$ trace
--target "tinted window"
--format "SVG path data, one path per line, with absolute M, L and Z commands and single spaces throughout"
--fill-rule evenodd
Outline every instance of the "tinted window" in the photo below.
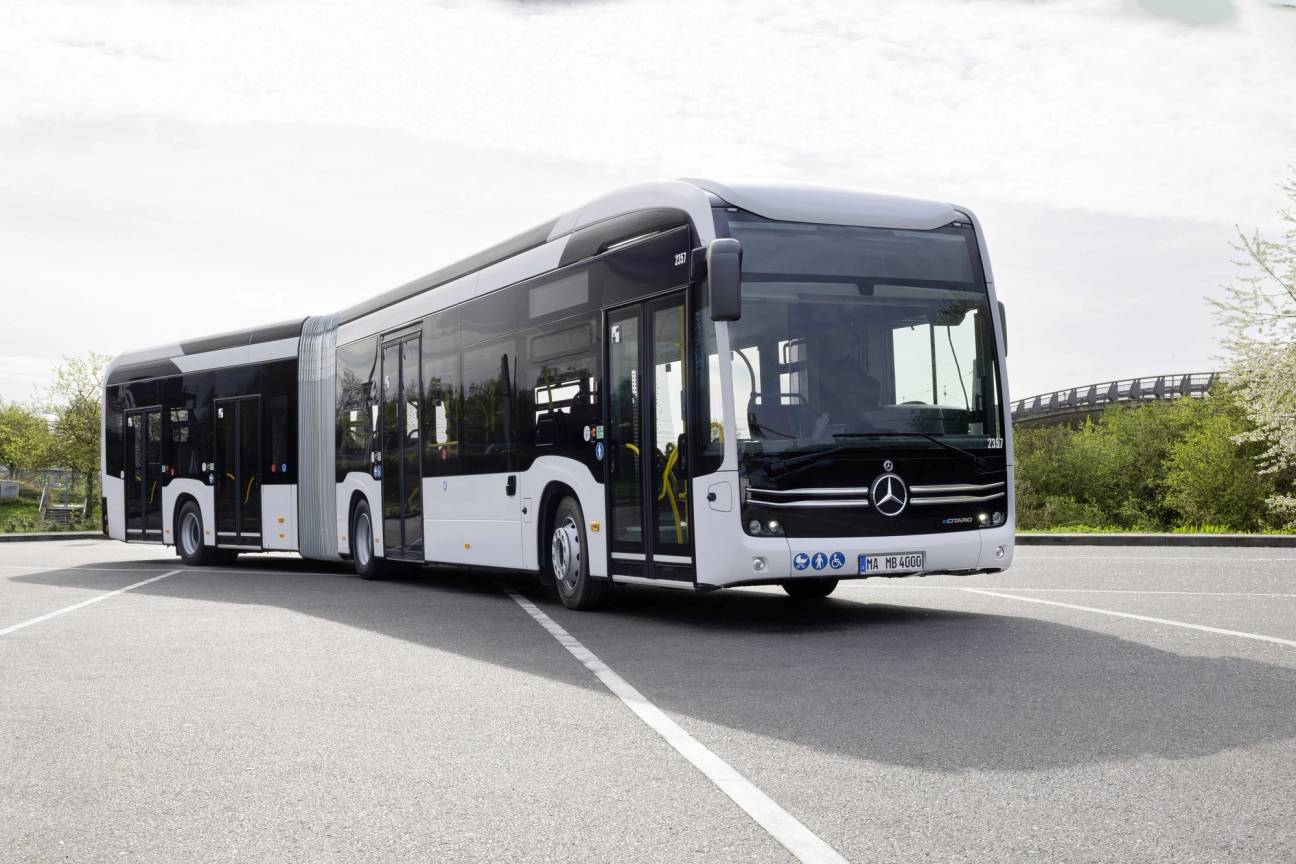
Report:
M 459 454 L 459 435 L 462 401 L 459 390 L 459 355 L 455 353 L 433 357 L 425 355 L 423 359 L 424 390 L 423 409 L 424 472 L 430 477 L 455 471 L 455 462 Z
M 467 302 L 458 307 L 461 337 L 464 345 L 497 337 L 515 331 L 518 325 L 518 288 L 505 288 Z
M 516 416 L 512 383 L 516 372 L 517 355 L 515 339 L 506 339 L 485 344 L 463 351 L 463 400 L 460 448 L 463 473 L 489 473 L 510 471 L 510 455 L 514 445 L 513 423 Z
M 370 467 L 370 452 L 375 449 L 372 444 L 372 408 L 375 404 L 373 392 L 377 345 L 376 337 L 369 337 L 338 349 L 336 369 L 337 379 L 336 389 L 337 407 L 336 421 L 337 477 L 339 482 L 351 471 L 368 472 Z
M 531 285 L 528 289 L 529 316 L 534 319 L 546 317 L 562 311 L 573 311 L 589 303 L 590 295 L 588 270 L 582 268 L 574 272 L 570 272 L 553 279 Z
M 527 338 L 528 350 L 525 372 L 519 383 L 519 398 L 524 442 L 529 456 L 561 455 L 579 459 L 595 470 L 597 466 L 593 450 L 597 427 L 600 422 L 599 381 L 599 363 L 598 318 L 561 322 Z

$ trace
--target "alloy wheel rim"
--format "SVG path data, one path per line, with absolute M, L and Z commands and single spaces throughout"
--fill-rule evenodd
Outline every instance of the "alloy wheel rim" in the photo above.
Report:
M 199 521 L 196 515 L 192 512 L 185 515 L 182 526 L 181 537 L 185 555 L 191 557 L 197 553 L 201 541 Z
M 356 535 L 356 556 L 360 567 L 366 567 L 370 559 L 372 541 L 369 520 L 367 514 L 360 514 L 357 519 Z
M 569 592 L 574 590 L 581 573 L 581 553 L 579 532 L 574 519 L 568 515 L 554 530 L 551 543 L 551 559 L 556 579 Z

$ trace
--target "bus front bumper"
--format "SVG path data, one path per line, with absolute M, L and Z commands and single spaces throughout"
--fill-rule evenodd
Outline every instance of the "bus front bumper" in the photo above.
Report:
M 914 572 L 876 573 L 879 578 L 947 573 L 968 573 L 1004 570 L 1012 563 L 1014 545 L 1014 525 L 1010 522 L 1000 527 L 943 533 L 879 537 L 817 538 L 772 538 L 735 535 L 732 531 L 712 533 L 710 542 L 699 540 L 697 552 L 697 587 L 701 589 L 773 583 L 816 578 L 849 579 L 869 578 L 874 574 L 861 572 L 860 557 L 883 558 L 922 554 L 922 567 Z M 721 536 L 727 536 L 731 543 L 717 542 Z M 891 563 L 913 564 L 911 560 Z

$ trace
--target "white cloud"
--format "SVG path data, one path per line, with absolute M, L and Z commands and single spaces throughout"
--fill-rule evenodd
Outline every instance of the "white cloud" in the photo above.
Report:
M 995 269 L 1014 314 L 1013 385 L 1020 392 L 1211 361 L 1210 324 L 1199 299 L 1228 274 L 1227 225 L 1268 224 L 1278 202 L 1274 184 L 1295 159 L 1296 118 L 1283 97 L 1296 69 L 1296 13 L 1250 0 L 1222 0 L 1232 13 L 1212 27 L 1156 16 L 1142 0 L 825 2 L 488 4 L 405 2 L 168 4 L 147 2 L 5 4 L 0 13 L 0 289 L 8 314 L 0 352 L 49 357 L 90 347 L 109 350 L 328 310 L 392 286 L 573 205 L 608 186 L 650 176 L 795 178 L 960 201 L 979 210 L 990 234 Z M 1139 330 L 1107 314 L 1114 310 L 1142 314 Z

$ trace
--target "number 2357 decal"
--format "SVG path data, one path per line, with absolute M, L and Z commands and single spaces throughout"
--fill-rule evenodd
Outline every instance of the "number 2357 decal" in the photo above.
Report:
M 679 253 L 676 253 L 674 257 L 674 265 L 679 266 L 685 264 L 687 259 L 687 253 L 683 252 Z
M 986 449 L 1003 449 L 1004 445 L 1004 439 L 1000 437 L 996 438 L 986 438 Z

